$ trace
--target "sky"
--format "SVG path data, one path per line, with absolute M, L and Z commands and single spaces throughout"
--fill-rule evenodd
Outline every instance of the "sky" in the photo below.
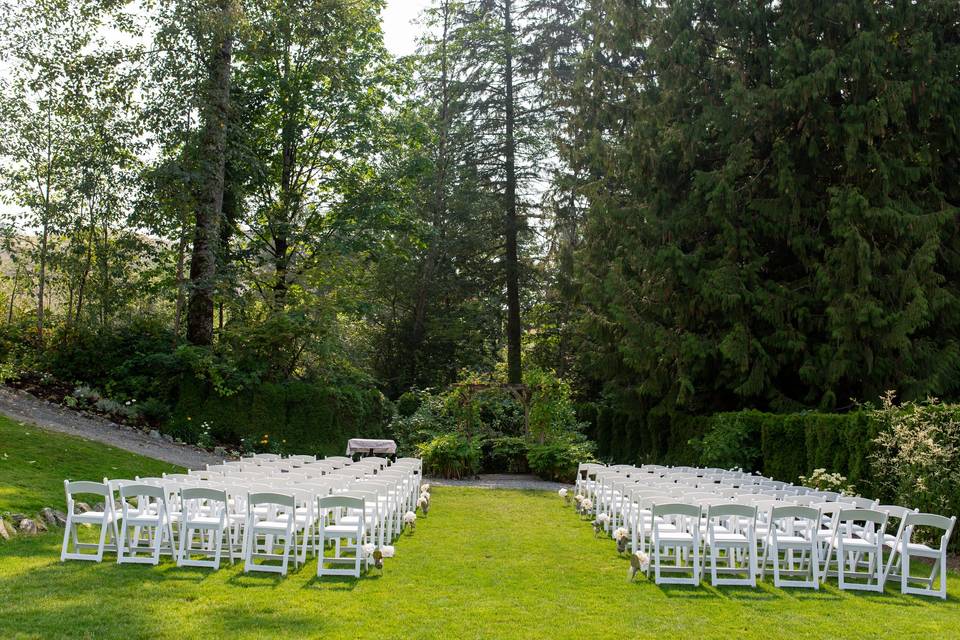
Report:
M 431 0 L 388 0 L 387 5 L 382 15 L 385 43 L 388 50 L 395 55 L 399 56 L 413 53 L 415 48 L 415 39 L 419 28 L 411 23 L 420 13 L 424 9 L 429 5 Z

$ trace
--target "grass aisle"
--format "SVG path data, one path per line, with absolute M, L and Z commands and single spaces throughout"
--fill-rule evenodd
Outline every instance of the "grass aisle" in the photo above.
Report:
M 660 637 L 737 638 L 801 637 L 806 638 L 960 638 L 960 579 L 952 574 L 948 602 L 901 595 L 891 588 L 886 594 L 849 594 L 829 585 L 822 591 L 735 588 L 657 587 L 641 577 L 634 584 L 626 582 L 627 560 L 617 557 L 613 541 L 594 538 L 592 530 L 552 493 L 435 487 L 431 514 L 397 542 L 397 558 L 388 559 L 383 576 L 373 572 L 360 579 L 315 579 L 315 560 L 285 579 L 270 575 L 244 575 L 238 565 L 216 572 L 203 569 L 178 569 L 169 561 L 154 567 L 58 561 L 60 538 L 55 534 L 0 544 L 0 637 L 182 638 L 186 637 L 277 638 L 635 638 Z M 9 510 L 25 483 L 17 476 L 24 467 L 0 464 L 0 511 Z M 120 452 L 105 462 L 109 470 L 90 469 L 87 457 L 78 460 L 93 477 L 138 461 L 124 460 Z M 32 481 L 51 493 L 59 478 L 41 478 L 43 467 L 29 466 Z M 54 467 L 56 474 L 80 478 L 66 458 Z M 51 448 L 65 453 L 72 444 L 56 435 Z M 45 455 L 38 447 L 27 455 Z M 41 496 L 32 495 L 25 502 L 32 504 Z

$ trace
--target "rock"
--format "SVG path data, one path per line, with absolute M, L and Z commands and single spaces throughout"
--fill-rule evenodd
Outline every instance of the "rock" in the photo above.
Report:
M 20 521 L 18 526 L 19 530 L 22 534 L 29 535 L 36 535 L 38 532 L 38 528 L 36 523 L 32 520 L 28 518 L 25 518 Z
M 168 434 L 162 434 L 162 438 L 166 441 L 171 443 L 174 442 L 174 438 L 172 435 Z
M 19 523 L 23 520 L 28 518 L 27 514 L 17 513 L 11 513 L 9 516 L 10 520 L 15 523 Z
M 155 430 L 151 430 L 149 433 L 149 437 L 153 438 L 154 439 L 161 439 L 161 435 L 159 431 Z
M 49 507 L 45 507 L 40 511 L 40 515 L 44 523 L 49 526 L 59 526 L 59 523 L 57 521 L 55 513 L 53 509 Z
M 42 532 L 46 532 L 49 530 L 46 524 L 40 519 L 34 519 L 36 520 L 31 520 L 35 525 L 38 531 Z
M 180 445 L 184 445 L 185 443 L 182 439 L 178 438 L 176 438 L 175 441 L 176 444 Z
M 98 512 L 103 512 L 105 507 L 104 503 L 100 501 L 100 503 L 95 504 L 92 509 L 93 511 Z
M 225 458 L 228 456 L 227 450 L 221 446 L 216 446 L 213 451 L 213 455 L 218 457 Z
M 74 504 L 75 508 L 75 513 L 85 513 L 91 510 L 90 506 L 86 503 L 82 502 L 77 502 Z
M 4 519 L 0 519 L 0 539 L 9 540 L 13 535 L 11 531 L 8 531 L 7 527 L 3 520 Z
M 66 514 L 63 512 L 58 510 L 54 510 L 54 515 L 55 521 L 57 526 L 65 526 L 66 522 Z

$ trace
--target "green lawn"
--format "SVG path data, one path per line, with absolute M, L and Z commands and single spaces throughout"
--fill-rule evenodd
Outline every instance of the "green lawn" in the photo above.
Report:
M 178 467 L 103 444 L 44 430 L 0 416 L 0 512 L 17 512 L 31 515 L 46 506 L 62 509 L 65 501 L 63 479 L 99 481 L 106 476 L 112 478 L 131 478 L 135 476 L 157 476 L 164 472 L 184 472 Z
M 373 573 L 360 579 L 315 579 L 315 561 L 288 577 L 243 574 L 238 566 L 222 570 L 178 569 L 168 561 L 156 568 L 58 561 L 59 537 L 55 534 L 0 544 L 0 637 L 182 638 L 200 636 L 294 638 L 635 638 L 641 637 L 760 638 L 960 638 L 960 578 L 951 575 L 949 601 L 902 596 L 891 588 L 886 594 L 849 594 L 828 585 L 824 591 L 779 590 L 766 583 L 759 588 L 657 587 L 643 578 L 627 583 L 627 561 L 616 555 L 613 541 L 594 538 L 591 528 L 551 493 L 436 488 L 429 518 L 420 518 L 415 534 L 404 534 L 381 576 Z M 30 465 L 38 496 L 53 495 L 62 476 L 130 475 L 143 460 L 120 451 L 93 457 L 68 454 L 74 445 L 90 454 L 89 444 L 29 429 L 38 462 L 59 455 L 56 465 Z M 7 465 L 0 468 L 0 488 L 28 484 Z M 22 504 L 38 504 L 35 496 Z

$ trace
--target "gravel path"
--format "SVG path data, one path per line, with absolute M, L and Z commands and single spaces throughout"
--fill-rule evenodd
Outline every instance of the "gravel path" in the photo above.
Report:
M 569 488 L 571 485 L 543 480 L 534 475 L 518 474 L 481 474 L 477 478 L 456 480 L 451 479 L 433 478 L 427 477 L 426 482 L 436 486 L 448 486 L 499 489 L 532 490 L 556 491 L 563 487 Z
M 135 453 L 191 469 L 203 469 L 207 463 L 220 463 L 223 459 L 190 445 L 181 445 L 158 438 L 152 438 L 147 433 L 131 427 L 121 426 L 99 417 L 91 417 L 35 397 L 25 392 L 0 386 L 0 412 L 14 420 L 33 424 L 39 427 L 107 444 Z

